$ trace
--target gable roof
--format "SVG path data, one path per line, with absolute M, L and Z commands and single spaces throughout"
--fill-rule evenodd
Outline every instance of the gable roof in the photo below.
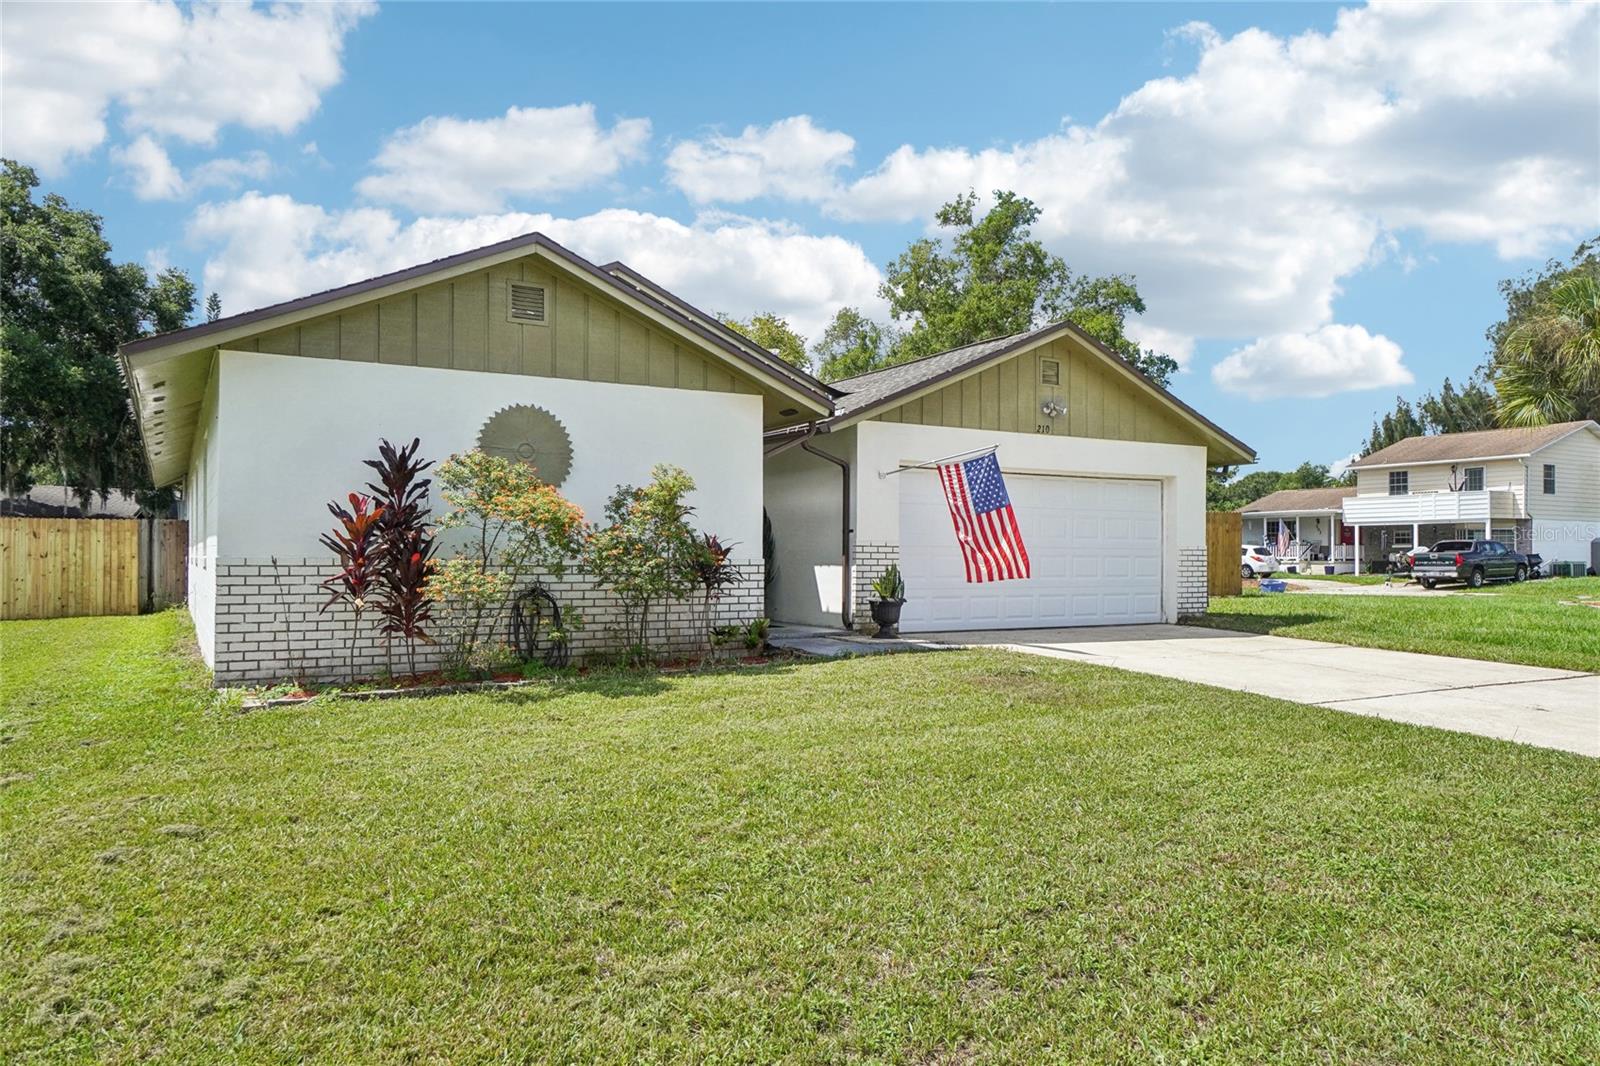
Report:
M 1265 512 L 1291 512 L 1342 511 L 1342 501 L 1357 494 L 1353 485 L 1321 488 L 1278 490 L 1237 509 L 1242 514 Z
M 833 411 L 833 394 L 817 381 L 727 328 L 708 324 L 704 316 L 656 286 L 644 287 L 600 267 L 536 232 L 292 300 L 123 344 L 118 351 L 120 364 L 153 479 L 158 486 L 176 481 L 186 469 L 209 375 L 213 351 L 278 328 L 287 327 L 527 257 L 537 257 L 555 271 L 591 285 L 647 323 L 753 379 L 780 417 L 824 418 Z
M 1398 465 L 1439 463 L 1473 459 L 1514 458 L 1529 455 L 1571 434 L 1586 428 L 1600 432 L 1600 425 L 1590 419 L 1535 427 L 1524 427 L 1410 437 L 1357 460 L 1350 467 L 1359 469 Z
M 510 239 L 305 296 L 181 329 L 127 342 L 118 349 L 125 360 L 159 350 L 189 346 L 204 340 L 207 347 L 271 328 L 273 321 L 290 316 L 304 317 L 307 312 L 369 293 L 420 286 L 438 275 L 518 252 L 541 251 L 581 276 L 630 304 L 643 304 L 701 342 L 742 363 L 762 376 L 777 377 L 825 406 L 831 396 L 821 384 L 750 341 L 740 345 L 728 336 L 733 331 L 709 328 L 703 319 L 685 312 L 688 305 L 652 285 L 649 289 L 630 284 L 536 231 Z
M 1254 450 L 1210 420 L 1070 322 L 1059 322 L 1012 335 L 986 340 L 831 383 L 840 396 L 836 403 L 836 412 L 826 425 L 836 429 L 911 398 L 914 394 L 979 370 L 1029 348 L 1063 336 L 1071 337 L 1104 358 L 1163 403 L 1234 453 L 1238 462 L 1255 462 Z

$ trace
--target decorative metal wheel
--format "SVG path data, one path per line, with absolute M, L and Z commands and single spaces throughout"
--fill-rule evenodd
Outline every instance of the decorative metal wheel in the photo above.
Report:
M 481 427 L 478 437 L 478 448 L 485 453 L 525 463 L 532 467 L 541 481 L 554 487 L 564 483 L 570 472 L 573 455 L 571 439 L 564 426 L 549 412 L 534 405 L 513 405 L 497 411 Z
M 510 642 L 525 660 L 541 659 L 547 666 L 558 668 L 566 666 L 570 660 L 570 646 L 562 624 L 562 613 L 556 599 L 542 586 L 536 585 L 515 597 L 512 604 Z

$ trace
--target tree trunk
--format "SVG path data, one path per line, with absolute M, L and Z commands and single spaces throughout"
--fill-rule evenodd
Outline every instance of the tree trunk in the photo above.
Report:
M 356 646 L 359 636 L 362 610 L 357 606 L 354 610 L 354 621 L 349 645 L 348 662 L 349 681 L 353 684 L 356 680 L 354 660 Z

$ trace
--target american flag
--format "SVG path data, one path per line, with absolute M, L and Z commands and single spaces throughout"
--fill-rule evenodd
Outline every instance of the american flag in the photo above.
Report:
M 1029 578 L 1031 574 L 1030 563 L 997 460 L 992 452 L 963 462 L 942 464 L 937 468 L 965 565 L 967 583 Z

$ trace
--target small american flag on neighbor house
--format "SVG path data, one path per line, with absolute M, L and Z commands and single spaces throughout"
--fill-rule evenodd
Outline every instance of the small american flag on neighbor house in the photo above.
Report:
M 963 462 L 940 464 L 937 468 L 965 565 L 967 582 L 972 583 L 1028 578 L 1031 574 L 1030 563 L 997 460 L 992 452 Z

